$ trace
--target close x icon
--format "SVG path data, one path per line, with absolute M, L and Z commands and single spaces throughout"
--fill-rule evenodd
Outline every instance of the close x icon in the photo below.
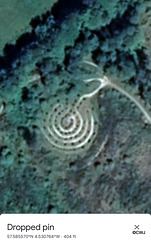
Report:
M 139 225 L 134 225 L 135 229 L 136 231 L 136 229 L 139 230 Z
M 145 234 L 147 232 L 140 230 L 140 225 L 134 225 L 134 230 L 131 232 L 134 234 Z

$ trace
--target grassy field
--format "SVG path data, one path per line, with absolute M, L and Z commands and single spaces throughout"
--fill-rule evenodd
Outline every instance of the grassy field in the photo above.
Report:
M 47 10 L 49 10 L 57 0 L 6 0 L 0 0 L 0 55 L 4 54 L 3 53 L 3 49 L 6 43 L 13 43 L 22 33 L 26 31 L 30 31 L 30 26 L 29 24 L 32 18 L 36 16 L 41 14 Z

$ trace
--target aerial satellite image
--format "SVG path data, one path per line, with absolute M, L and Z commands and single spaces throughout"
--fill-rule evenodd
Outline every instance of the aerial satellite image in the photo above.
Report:
M 0 213 L 147 213 L 151 213 L 151 2 L 146 0 L 18 0 L 0 0 Z

